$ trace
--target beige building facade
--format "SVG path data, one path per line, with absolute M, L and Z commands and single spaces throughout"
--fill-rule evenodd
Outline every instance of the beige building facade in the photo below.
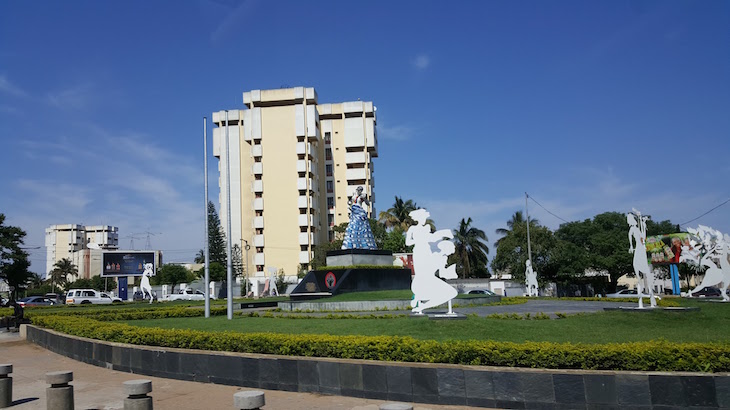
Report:
M 61 224 L 59 225 L 52 225 L 45 230 L 46 264 L 46 275 L 53 270 L 55 263 L 64 258 L 70 259 L 79 270 L 79 278 L 87 278 L 101 272 L 101 250 L 118 250 L 118 227 L 102 225 L 92 226 L 85 226 L 77 224 Z M 94 268 L 98 264 L 98 271 Z
M 244 108 L 213 113 L 213 152 L 219 160 L 220 214 L 222 225 L 226 230 L 228 216 L 226 186 L 230 168 L 231 220 L 231 241 L 244 249 L 247 243 L 250 247 L 247 257 L 243 251 L 244 264 L 252 276 L 265 276 L 266 268 L 275 267 L 293 276 L 313 258 L 313 247 L 332 239 L 332 227 L 348 220 L 348 199 L 360 185 L 371 199 L 370 213 L 374 214 L 374 183 L 372 158 L 378 157 L 375 108 L 371 102 L 358 101 L 333 104 L 318 104 L 318 97 L 314 88 L 297 87 L 284 89 L 247 91 L 243 93 Z

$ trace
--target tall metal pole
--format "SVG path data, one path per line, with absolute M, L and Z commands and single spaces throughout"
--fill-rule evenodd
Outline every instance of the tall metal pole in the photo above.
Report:
M 531 259 L 531 247 L 529 229 L 530 224 L 529 222 L 528 201 L 528 194 L 529 193 L 525 192 L 525 204 L 526 202 L 525 211 L 526 214 L 527 232 L 528 256 L 528 259 L 532 264 Z
M 227 109 L 225 114 L 226 158 L 226 192 L 227 214 L 227 268 L 227 316 L 228 320 L 233 320 L 233 304 L 232 300 L 233 296 L 232 283 L 233 278 L 232 271 L 232 256 L 231 252 L 232 242 L 231 235 L 232 231 L 231 224 L 231 197 L 230 190 L 231 186 L 230 181 L 230 174 L 231 170 L 230 163 L 230 143 L 228 125 L 228 112 Z
M 245 264 L 246 274 L 246 281 L 245 296 L 248 297 L 249 290 L 250 286 L 249 269 L 249 255 L 250 245 L 249 245 L 247 240 L 243 239 L 242 240 L 245 244 L 244 250 L 245 249 L 246 260 Z
M 204 221 L 205 228 L 204 245 L 204 273 L 205 295 L 205 317 L 210 318 L 210 289 L 209 282 L 210 284 L 209 269 L 209 246 L 208 201 L 209 203 L 208 194 L 208 177 L 207 154 L 207 119 L 205 116 L 203 119 L 204 139 L 204 191 L 205 189 L 204 198 L 205 202 L 204 205 L 205 216 Z

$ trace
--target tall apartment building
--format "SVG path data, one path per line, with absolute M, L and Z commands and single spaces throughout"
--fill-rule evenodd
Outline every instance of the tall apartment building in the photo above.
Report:
M 79 277 L 88 278 L 91 274 L 90 264 L 98 259 L 98 265 L 101 266 L 100 251 L 94 252 L 81 252 L 85 250 L 94 251 L 88 247 L 90 243 L 97 244 L 99 249 L 110 250 L 118 250 L 118 227 L 102 225 L 98 226 L 85 226 L 77 224 L 63 224 L 61 225 L 52 225 L 45 230 L 45 244 L 47 252 L 46 263 L 46 273 L 50 272 L 58 261 L 64 258 L 70 259 L 79 269 Z
M 264 276 L 265 267 L 283 268 L 287 275 L 295 275 L 301 265 L 307 265 L 313 256 L 313 247 L 332 239 L 332 227 L 348 220 L 348 199 L 360 185 L 371 199 L 370 213 L 374 214 L 374 184 L 372 159 L 377 157 L 377 141 L 375 107 L 372 102 L 358 101 L 318 105 L 318 97 L 314 88 L 295 87 L 286 89 L 256 90 L 242 93 L 245 109 L 213 112 L 213 152 L 219 160 L 220 216 L 225 230 L 227 218 L 226 185 L 228 164 L 230 160 L 231 212 L 231 241 L 244 247 L 247 242 L 252 248 L 247 264 L 251 275 Z

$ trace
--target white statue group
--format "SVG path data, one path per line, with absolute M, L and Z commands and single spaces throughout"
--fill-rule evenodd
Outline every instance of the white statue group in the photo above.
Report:
M 723 235 L 720 231 L 700 224 L 697 229 L 687 228 L 691 239 L 689 243 L 682 246 L 680 261 L 706 268 L 703 278 L 699 286 L 687 293 L 690 297 L 695 293 L 706 287 L 722 284 L 720 288 L 723 301 L 730 301 L 730 297 L 726 294 L 726 290 L 730 285 L 730 261 L 728 261 L 728 248 L 730 244 L 730 238 L 727 234 Z M 658 296 L 654 296 L 654 275 L 651 271 L 646 252 L 646 216 L 642 216 L 638 210 L 634 209 L 627 216 L 627 221 L 630 227 L 629 232 L 630 252 L 634 254 L 633 263 L 634 271 L 638 280 L 637 291 L 639 298 L 639 308 L 644 308 L 642 299 L 644 286 L 650 297 L 651 307 L 655 307 Z
M 431 226 L 427 222 L 430 215 L 425 209 L 416 209 L 408 215 L 418 223 L 409 228 L 406 235 L 406 245 L 413 246 L 413 266 L 415 274 L 411 286 L 414 297 L 411 303 L 413 313 L 423 314 L 423 310 L 451 301 L 458 293 L 452 286 L 440 279 L 457 279 L 455 264 L 447 266 L 447 257 L 455 252 L 455 245 L 447 239 L 453 239 L 453 233 L 447 229 L 432 232 Z M 432 243 L 438 249 L 437 251 L 432 247 Z M 448 313 L 452 313 L 450 308 Z
M 730 236 L 712 228 L 700 224 L 697 229 L 687 228 L 691 238 L 688 245 L 683 246 L 680 261 L 706 268 L 703 279 L 697 287 L 687 294 L 691 297 L 695 293 L 704 288 L 721 284 L 720 288 L 722 297 L 725 302 L 730 301 L 726 291 L 730 284 L 730 261 L 728 261 L 728 254 L 730 243 Z

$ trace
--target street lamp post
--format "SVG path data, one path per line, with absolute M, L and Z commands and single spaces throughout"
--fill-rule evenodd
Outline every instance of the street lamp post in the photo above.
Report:
M 242 238 L 242 242 L 246 245 L 244 245 L 244 249 L 246 253 L 246 260 L 245 264 L 246 274 L 246 285 L 245 296 L 248 297 L 250 285 L 249 270 L 248 266 L 249 264 L 249 257 L 248 252 L 250 249 L 250 245 L 249 245 L 247 240 L 243 239 Z

